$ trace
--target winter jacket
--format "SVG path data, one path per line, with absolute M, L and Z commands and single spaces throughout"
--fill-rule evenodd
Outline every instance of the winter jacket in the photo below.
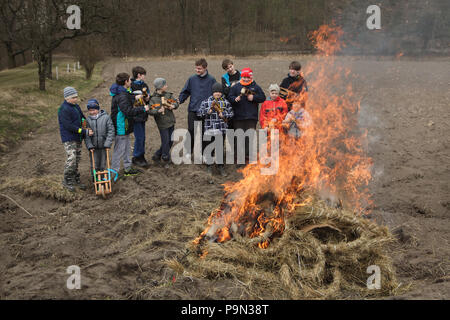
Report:
M 148 86 L 144 81 L 140 80 L 131 79 L 132 83 L 131 86 L 131 90 L 134 94 L 136 90 L 137 91 L 142 91 L 143 88 L 146 88 L 148 94 L 150 95 L 150 90 Z M 148 117 L 148 114 L 146 113 L 141 113 L 134 117 L 134 122 L 143 122 L 147 121 Z
M 224 98 L 215 99 L 212 95 L 208 99 L 203 101 L 198 112 L 197 111 L 197 116 L 205 119 L 204 124 L 204 130 L 205 134 L 209 135 L 224 134 L 226 129 L 228 128 L 227 121 L 233 117 L 233 110 L 230 103 Z M 219 114 L 212 106 L 213 102 L 217 102 L 222 110 L 223 119 L 219 117 Z M 212 113 L 208 114 L 208 113 L 211 108 L 213 108 Z
M 102 109 L 96 117 L 89 116 L 86 118 L 88 127 L 92 129 L 95 135 L 91 136 L 86 136 L 85 140 L 86 146 L 89 149 L 96 148 L 94 149 L 111 148 L 115 135 L 115 130 L 113 122 L 108 114 Z
M 247 96 L 243 95 L 238 103 L 234 101 L 241 93 L 242 88 L 244 87 L 240 82 L 234 85 L 231 89 L 229 94 L 228 99 L 232 104 L 234 115 L 234 120 L 258 120 L 258 104 L 263 102 L 267 99 L 262 89 L 258 86 L 254 80 L 252 83 L 246 86 L 251 91 L 255 92 L 254 96 L 253 101 L 248 101 Z
M 228 73 L 223 74 L 221 80 L 222 80 L 223 94 L 227 97 L 233 84 L 239 82 L 240 78 L 241 78 L 240 71 L 236 70 L 236 72 L 235 74 L 230 76 Z
M 304 87 L 304 91 L 308 91 L 308 89 L 306 81 L 301 75 L 295 77 L 291 77 L 288 73 L 288 77 L 284 78 L 281 84 L 280 83 L 280 88 L 284 88 L 294 92 L 297 93 L 301 92 Z M 286 95 L 280 94 L 280 98 L 286 99 Z
M 188 108 L 188 112 L 197 112 L 200 107 L 202 101 L 206 99 L 212 95 L 212 87 L 216 80 L 207 72 L 205 76 L 192 75 L 187 81 L 179 96 L 179 101 L 181 105 L 190 95 L 190 100 Z
M 265 128 L 273 119 L 277 119 L 276 126 L 282 125 L 281 124 L 288 112 L 288 108 L 285 101 L 279 97 L 275 100 L 268 100 L 263 103 L 260 109 L 260 114 L 259 119 L 261 128 Z
M 85 135 L 86 131 L 82 129 L 82 122 L 85 118 L 78 104 L 71 104 L 66 101 L 64 101 L 58 110 L 58 119 L 60 130 L 61 139 L 63 143 L 71 141 L 81 141 Z
M 135 96 L 128 90 L 123 86 L 113 84 L 110 89 L 110 94 L 113 98 L 112 97 L 111 112 L 111 118 L 113 121 L 115 129 L 115 134 L 120 136 L 129 134 L 133 132 L 133 118 L 137 115 L 145 112 L 145 106 L 136 107 L 132 107 L 135 100 Z
M 167 129 L 175 125 L 176 121 L 175 116 L 173 110 L 165 109 L 163 114 L 157 111 L 161 108 L 156 107 L 149 110 L 148 113 L 154 116 L 156 124 L 160 130 Z M 173 99 L 173 93 L 167 92 L 161 93 L 154 92 L 151 97 L 149 105 L 151 106 L 157 104 L 161 104 L 162 100 L 161 98 L 163 97 L 166 99 Z M 174 109 L 177 109 L 180 105 L 176 102 L 172 105 L 174 105 Z

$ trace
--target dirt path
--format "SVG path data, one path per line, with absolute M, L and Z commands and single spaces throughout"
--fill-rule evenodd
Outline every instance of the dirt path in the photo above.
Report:
M 174 278 L 174 272 L 164 264 L 164 260 L 182 255 L 188 242 L 197 236 L 210 213 L 222 199 L 224 178 L 216 175 L 211 185 L 202 166 L 176 166 L 166 169 L 153 165 L 140 176 L 120 181 L 114 188 L 114 196 L 106 201 L 95 197 L 91 189 L 80 193 L 83 199 L 65 203 L 34 196 L 26 196 L 14 189 L 5 191 L 31 213 L 31 217 L 9 200 L 0 197 L 0 298 L 7 299 L 47 298 L 80 299 L 102 298 L 191 299 L 239 299 L 247 297 L 244 288 L 231 280 L 210 281 L 206 279 Z M 400 282 L 414 285 L 402 298 L 450 299 L 449 257 L 450 161 L 449 61 L 385 61 L 340 59 L 357 77 L 353 84 L 357 95 L 362 97 L 361 125 L 369 130 L 369 154 L 373 159 L 375 176 L 371 188 L 376 207 L 371 217 L 389 226 L 400 239 L 391 249 Z M 0 182 L 21 177 L 43 177 L 62 174 L 65 156 L 60 140 L 56 117 L 46 132 L 24 142 L 14 151 L 1 157 Z M 191 60 L 146 60 L 137 62 L 114 61 L 104 69 L 105 82 L 88 97 L 96 97 L 109 113 L 110 107 L 109 87 L 118 72 L 129 71 L 135 65 L 142 65 L 148 70 L 147 83 L 151 84 L 155 77 L 166 77 L 170 90 L 177 95 L 194 68 Z M 285 76 L 290 58 L 235 60 L 237 68 L 252 66 L 257 81 L 266 91 L 271 81 L 278 82 Z M 68 290 L 66 268 L 75 264 L 81 268 L 82 290 Z M 154 122 L 151 118 L 147 130 L 147 156 L 148 160 L 159 145 L 159 135 Z M 187 126 L 187 102 L 176 113 L 178 129 Z M 222 72 L 219 59 L 210 59 L 209 72 L 218 79 Z M 81 168 L 83 182 L 89 181 L 89 162 L 85 148 Z M 229 179 L 240 179 L 234 166 L 228 166 Z

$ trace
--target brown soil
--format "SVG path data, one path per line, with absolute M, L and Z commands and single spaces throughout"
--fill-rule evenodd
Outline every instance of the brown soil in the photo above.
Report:
M 222 184 L 227 180 L 216 174 L 210 182 L 203 166 L 186 165 L 165 169 L 154 164 L 140 176 L 127 178 L 113 186 L 114 194 L 107 200 L 97 198 L 89 181 L 89 161 L 84 148 L 81 168 L 82 180 L 90 185 L 88 190 L 69 197 L 55 191 L 55 180 L 61 180 L 65 158 L 55 115 L 47 131 L 21 143 L 15 150 L 0 157 L 0 192 L 11 197 L 29 212 L 32 217 L 6 197 L 0 196 L 0 299 L 39 299 L 50 298 L 73 299 L 123 299 L 134 298 L 157 299 L 234 299 L 251 298 L 243 285 L 234 279 L 216 280 L 178 276 L 166 262 L 183 256 L 187 246 L 203 229 L 210 212 L 217 207 L 223 196 Z M 448 59 L 413 61 L 339 58 L 338 62 L 350 67 L 355 78 L 353 85 L 357 96 L 361 97 L 361 126 L 369 130 L 369 155 L 374 159 L 374 178 L 370 186 L 375 205 L 370 217 L 388 226 L 399 241 L 388 249 L 394 261 L 398 279 L 404 287 L 413 284 L 406 293 L 392 298 L 450 299 L 449 225 L 450 195 L 450 119 L 449 106 L 450 64 Z M 147 83 L 151 84 L 155 77 L 166 77 L 170 90 L 177 95 L 193 70 L 193 60 L 149 60 L 136 62 L 112 61 L 104 69 L 105 82 L 83 100 L 83 110 L 87 99 L 95 96 L 109 113 L 111 107 L 108 89 L 116 73 L 126 71 L 138 64 L 148 69 Z M 292 57 L 235 59 L 237 68 L 253 67 L 256 80 L 266 91 L 271 82 L 280 82 Z M 67 266 L 78 265 L 81 269 L 82 290 L 67 290 Z M 151 118 L 147 126 L 147 159 L 159 146 L 159 133 Z M 178 129 L 187 126 L 187 102 L 176 113 Z M 210 58 L 209 70 L 218 80 L 222 72 L 219 58 Z M 240 179 L 235 166 L 228 166 L 229 180 Z M 38 186 L 24 185 L 31 178 Z M 310 58 L 305 57 L 301 59 L 305 66 Z

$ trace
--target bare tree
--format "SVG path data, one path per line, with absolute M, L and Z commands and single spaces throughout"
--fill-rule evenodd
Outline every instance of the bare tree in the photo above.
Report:
M 52 53 L 56 49 L 66 40 L 88 35 L 97 32 L 101 32 L 95 23 L 98 19 L 106 20 L 107 18 L 102 15 L 102 2 L 84 0 L 78 2 L 82 12 L 82 23 L 80 29 L 71 30 L 67 28 L 67 22 L 68 14 L 65 12 L 72 2 L 71 0 L 25 0 L 21 18 L 21 22 L 25 39 L 30 43 L 32 48 L 34 57 L 38 63 L 39 83 L 40 90 L 45 90 L 45 81 L 46 77 L 51 77 Z
M 101 47 L 101 43 L 95 38 L 91 36 L 81 38 L 75 41 L 74 48 L 74 52 L 80 63 L 84 67 L 86 74 L 86 78 L 87 80 L 91 79 L 94 69 L 96 64 L 104 59 L 104 52 Z
M 23 55 L 25 58 L 25 52 L 31 48 L 24 44 L 20 36 L 21 29 L 17 22 L 18 20 L 18 16 L 24 5 L 24 0 L 19 0 L 15 1 L 11 0 L 0 0 L 0 33 L 1 41 L 4 45 L 6 49 L 8 57 L 8 68 L 14 68 L 17 66 L 15 58 L 18 55 Z M 24 58 L 24 63 L 26 62 Z

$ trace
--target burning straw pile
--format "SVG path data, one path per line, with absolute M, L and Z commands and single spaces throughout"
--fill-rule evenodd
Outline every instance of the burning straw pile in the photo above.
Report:
M 249 298 L 279 299 L 330 298 L 355 298 L 390 295 L 394 294 L 398 286 L 395 279 L 390 258 L 383 254 L 385 245 L 394 240 L 386 228 L 379 226 L 367 219 L 357 216 L 352 212 L 338 208 L 333 208 L 325 201 L 317 200 L 299 208 L 286 220 L 283 234 L 272 242 L 265 250 L 255 245 L 264 239 L 265 235 L 255 238 L 242 237 L 239 233 L 233 234 L 232 240 L 223 243 L 207 242 L 200 245 L 193 245 L 191 249 L 202 252 L 203 256 L 190 255 L 185 263 L 185 273 L 194 277 L 213 279 L 233 279 L 244 288 Z M 372 265 L 377 265 L 381 271 L 381 290 L 368 290 L 367 283 L 369 276 L 366 269 Z
M 246 166 L 242 171 L 243 179 L 237 182 L 225 184 L 225 196 L 219 208 L 212 212 L 204 230 L 192 244 L 191 252 L 197 253 L 189 256 L 186 268 L 180 262 L 172 261 L 172 267 L 195 276 L 213 279 L 227 278 L 234 279 L 245 288 L 250 298 L 280 299 L 352 297 L 395 294 L 397 287 L 390 259 L 383 254 L 385 245 L 393 240 L 387 229 L 379 226 L 363 217 L 371 204 L 368 186 L 371 176 L 372 163 L 365 150 L 366 133 L 358 127 L 359 102 L 353 94 L 348 71 L 338 67 L 334 61 L 334 55 L 341 47 L 339 39 L 343 32 L 337 28 L 323 26 L 313 33 L 313 38 L 318 54 L 308 65 L 306 71 L 311 91 L 287 96 L 295 104 L 305 105 L 311 119 L 299 140 L 280 132 L 278 168 L 275 174 L 268 175 L 262 174 L 263 162 Z M 381 273 L 381 289 L 368 290 L 369 266 L 379 266 Z M 276 149 L 275 144 L 270 143 L 271 153 Z

